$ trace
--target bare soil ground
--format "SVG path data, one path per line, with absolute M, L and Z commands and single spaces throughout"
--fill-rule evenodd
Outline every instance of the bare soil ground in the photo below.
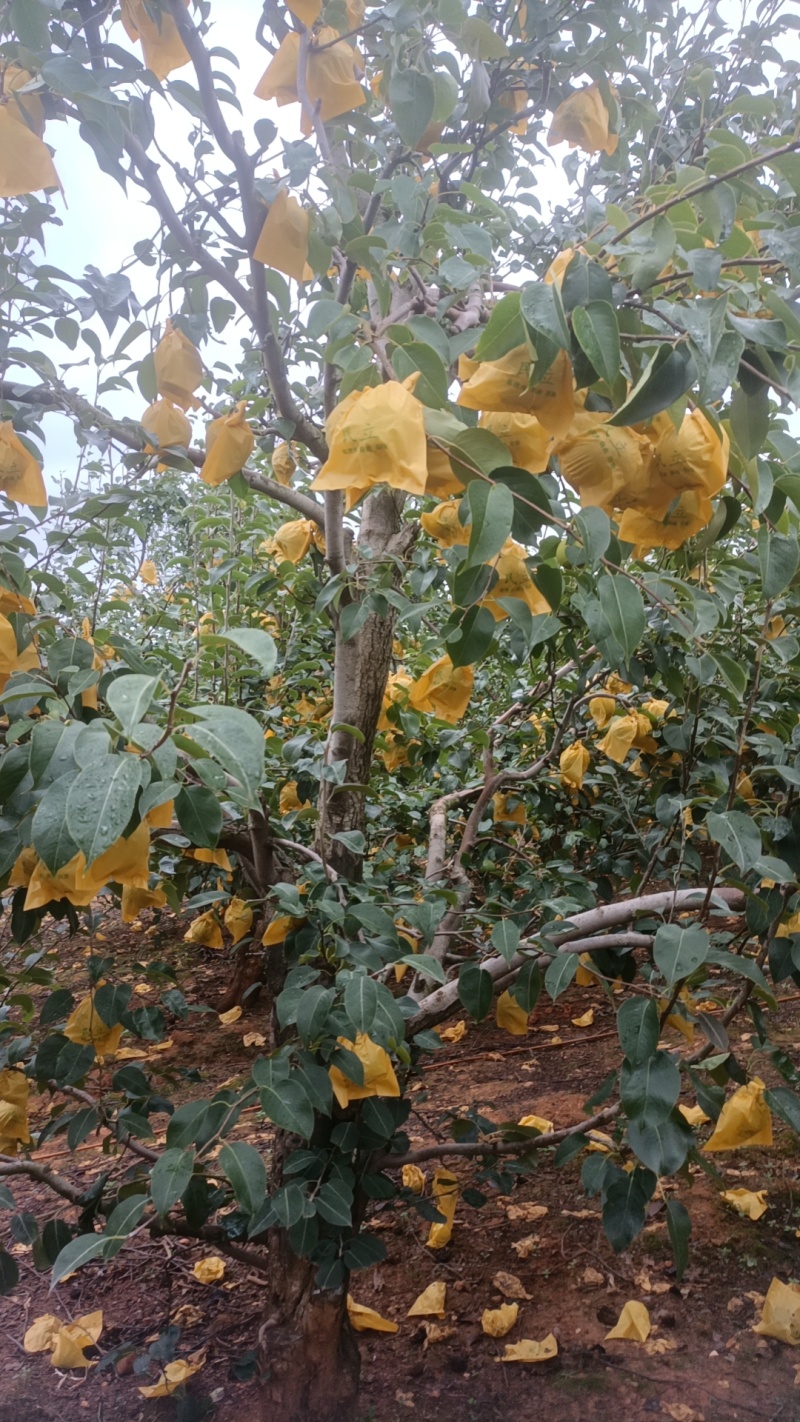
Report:
M 774 1147 L 716 1156 L 723 1183 L 692 1167 L 678 1190 L 692 1217 L 691 1261 L 681 1284 L 676 1281 L 662 1204 L 656 1201 L 645 1231 L 626 1255 L 614 1256 L 601 1231 L 598 1202 L 582 1194 L 579 1158 L 557 1169 L 549 1153 L 505 1195 L 483 1184 L 489 1202 L 480 1210 L 460 1202 L 451 1245 L 437 1252 L 424 1247 L 428 1227 L 405 1207 L 378 1205 L 372 1223 L 388 1246 L 386 1263 L 353 1277 L 353 1296 L 401 1325 L 396 1335 L 361 1333 L 362 1393 L 354 1422 L 583 1422 L 673 1418 L 675 1422 L 800 1421 L 800 1352 L 752 1332 L 771 1278 L 800 1279 L 797 1143 L 779 1126 Z M 2 1213 L 0 1227 L 22 1270 L 17 1292 L 0 1300 L 0 1422 L 155 1422 L 159 1418 L 191 1422 L 211 1414 L 220 1422 L 257 1422 L 259 1411 L 252 1359 L 261 1304 L 261 1277 L 249 1265 L 228 1261 L 223 1280 L 204 1286 L 191 1274 L 195 1262 L 214 1250 L 194 1242 L 137 1235 L 112 1264 L 91 1264 L 50 1294 L 48 1274 L 36 1271 L 30 1247 L 12 1242 Z M 540 1002 L 523 1043 L 485 1023 L 431 1061 L 414 1087 L 409 1135 L 419 1145 L 446 1134 L 448 1113 L 476 1108 L 503 1120 L 534 1112 L 564 1126 L 581 1117 L 583 1104 L 605 1078 L 616 1056 L 613 1008 L 599 989 L 573 987 L 558 1003 Z M 52 948 L 82 992 L 88 952 L 110 952 L 121 977 L 140 985 L 146 964 L 162 957 L 181 961 L 180 984 L 191 1004 L 214 1003 L 228 971 L 220 956 L 182 943 L 173 920 L 154 930 L 135 933 L 110 921 L 101 940 L 52 934 Z M 196 1013 L 170 1024 L 171 1047 L 152 1054 L 145 1066 L 180 1101 L 244 1077 L 259 1048 L 243 1046 L 243 1036 L 261 1027 L 258 1004 L 227 1028 L 212 1014 Z M 29 1322 L 45 1312 L 73 1318 L 102 1308 L 104 1325 L 95 1365 L 85 1374 L 53 1370 L 46 1354 L 26 1356 L 21 1343 Z M 132 1362 L 169 1322 L 181 1327 L 180 1357 L 204 1352 L 205 1363 L 187 1387 L 191 1404 L 142 1399 Z M 48 1140 L 37 1158 L 85 1185 L 108 1169 L 119 1180 L 133 1162 L 104 1157 L 92 1138 L 72 1157 L 62 1135 Z M 481 1332 L 481 1313 L 503 1301 L 493 1280 L 499 1271 L 515 1274 L 529 1296 L 509 1337 L 497 1342 Z M 437 1341 L 406 1310 L 433 1279 L 447 1282 L 447 1312 Z M 605 1340 L 625 1301 L 646 1303 L 654 1326 L 648 1345 Z M 502 1363 L 505 1343 L 552 1333 L 559 1341 L 558 1357 L 541 1364 Z M 719 1199 L 719 1190 L 739 1186 L 768 1190 L 769 1212 L 756 1224 L 735 1215 Z M 41 1220 L 69 1212 L 44 1188 L 15 1179 L 17 1208 L 33 1210 Z M 776 1034 L 788 1047 L 800 1045 L 800 999 L 792 993 L 780 1003 Z M 254 1114 L 245 1114 L 236 1131 L 244 1139 L 267 1142 L 269 1132 Z M 741 1061 L 748 1062 L 747 1023 L 733 1033 Z M 462 1188 L 475 1183 L 478 1167 L 457 1163 Z M 132 1351 L 115 1366 L 102 1366 L 105 1355 L 126 1345 Z M 590 1029 L 571 1025 L 591 1005 L 596 1010 Z M 34 1120 L 39 1127 L 48 1119 L 48 1101 L 40 1099 Z

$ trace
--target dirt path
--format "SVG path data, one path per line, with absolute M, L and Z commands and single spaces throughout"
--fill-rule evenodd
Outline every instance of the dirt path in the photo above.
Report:
M 721 1182 L 692 1166 L 678 1189 L 693 1218 L 692 1256 L 682 1283 L 676 1282 L 662 1205 L 656 1200 L 645 1231 L 626 1255 L 614 1257 L 601 1231 L 597 1200 L 585 1198 L 580 1182 L 581 1156 L 559 1168 L 545 1152 L 529 1174 L 457 1164 L 462 1190 L 478 1190 L 487 1200 L 480 1209 L 461 1198 L 451 1245 L 437 1252 L 424 1247 L 428 1227 L 407 1207 L 378 1204 L 371 1224 L 387 1244 L 388 1260 L 353 1279 L 353 1297 L 401 1325 L 396 1335 L 362 1333 L 363 1385 L 358 1422 L 564 1422 L 671 1417 L 677 1422 L 800 1419 L 800 1353 L 751 1331 L 770 1278 L 800 1279 L 800 1253 L 796 1142 L 780 1129 L 774 1148 L 716 1156 Z M 0 1422 L 124 1422 L 161 1417 L 200 1422 L 212 1397 L 218 1422 L 257 1422 L 252 1350 L 260 1304 L 260 1276 L 246 1264 L 228 1262 L 223 1280 L 204 1286 L 191 1273 L 196 1260 L 212 1251 L 185 1240 L 151 1240 L 145 1233 L 134 1238 L 112 1265 L 90 1265 L 52 1293 L 25 1244 L 11 1244 L 23 1272 L 19 1290 L 0 1301 Z M 556 1005 L 540 1004 L 524 1044 L 484 1024 L 432 1061 L 412 1090 L 411 1142 L 418 1145 L 448 1134 L 451 1117 L 476 1112 L 504 1120 L 535 1112 L 563 1126 L 579 1118 L 583 1104 L 606 1076 L 614 1061 L 614 1008 L 597 989 L 573 987 Z M 215 1015 L 193 1014 L 169 1027 L 172 1045 L 146 1062 L 156 1080 L 186 1100 L 243 1077 L 259 1049 L 243 1046 L 243 1034 L 259 1030 L 258 1007 L 224 1028 Z M 48 1312 L 73 1319 L 102 1307 L 104 1324 L 96 1365 L 86 1374 L 53 1370 L 46 1354 L 28 1356 L 20 1344 L 31 1319 Z M 191 1405 L 143 1400 L 133 1364 L 169 1325 L 180 1327 L 179 1356 L 206 1360 L 190 1385 Z M 90 1141 L 72 1161 L 62 1136 L 51 1136 L 40 1153 L 53 1167 L 86 1183 L 110 1167 L 122 1179 L 134 1161 L 109 1162 Z M 129 966 L 124 975 L 138 984 L 145 964 L 175 948 L 168 934 L 157 941 L 110 926 L 103 945 Z M 500 1270 L 518 1277 L 523 1287 L 517 1324 L 504 1341 L 481 1332 L 481 1312 L 505 1301 L 494 1280 Z M 189 1002 L 209 1001 L 220 978 L 219 959 L 193 950 L 178 978 Z M 636 1299 L 648 1306 L 654 1330 L 647 1345 L 605 1340 L 626 1301 Z M 769 1210 L 756 1224 L 739 1218 L 721 1202 L 718 1191 L 739 1186 L 768 1190 Z M 543 1364 L 501 1363 L 505 1344 L 554 1333 L 559 1355 Z M 446 1318 L 427 1321 L 405 1317 L 413 1300 L 435 1279 L 447 1283 Z M 52 1196 L 27 1182 L 13 1182 L 17 1208 L 46 1217 L 60 1213 Z M 88 940 L 59 938 L 57 950 L 79 982 Z M 800 1038 L 800 1001 L 781 1004 L 780 1031 L 786 1044 Z M 236 1133 L 257 1143 L 268 1136 L 255 1114 L 243 1116 Z M 596 1010 L 590 1029 L 571 1025 L 591 1005 Z M 0 1227 L 7 1236 L 8 1214 L 0 1214 Z M 747 1035 L 738 1054 L 747 1061 Z M 36 1125 L 48 1118 L 44 1101 Z

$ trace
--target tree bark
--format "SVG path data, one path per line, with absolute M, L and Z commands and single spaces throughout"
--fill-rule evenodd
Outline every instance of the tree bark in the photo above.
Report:
M 348 640 L 343 635 L 340 618 L 336 633 L 333 726 L 354 726 L 360 737 L 340 728 L 332 732 L 328 756 L 329 763 L 346 762 L 345 784 L 354 788 L 340 790 L 328 783 L 324 788 L 324 812 L 320 818 L 320 841 L 327 859 L 341 876 L 355 880 L 361 876 L 361 857 L 336 841 L 334 836 L 342 831 L 365 830 L 366 787 L 372 762 L 375 734 L 391 663 L 396 611 L 390 606 L 385 616 L 372 612 L 358 632 Z M 397 560 L 392 571 L 391 586 L 399 587 L 403 563 L 413 544 L 416 526 L 401 523 L 403 496 L 381 487 L 365 501 L 357 549 L 358 576 L 373 577 L 382 561 Z
M 267 1315 L 260 1328 L 258 1352 L 261 1376 L 261 1422 L 352 1422 L 359 1384 L 360 1355 L 346 1312 L 346 1286 L 336 1293 L 314 1289 L 316 1266 L 294 1255 L 284 1230 L 273 1230 L 270 1237 L 270 1299 Z

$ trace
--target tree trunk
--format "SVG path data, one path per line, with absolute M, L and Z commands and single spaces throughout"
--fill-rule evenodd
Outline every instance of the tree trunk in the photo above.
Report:
M 360 1372 L 360 1354 L 346 1314 L 346 1288 L 337 1293 L 314 1289 L 316 1266 L 294 1256 L 284 1230 L 273 1230 L 270 1239 L 270 1307 L 259 1331 L 258 1356 L 262 1380 L 261 1401 L 261 1422 L 353 1422 Z
M 337 625 L 335 662 L 333 724 L 355 726 L 363 740 L 341 729 L 332 733 L 328 761 L 347 763 L 345 782 L 357 788 L 342 790 L 326 785 L 320 831 L 328 860 L 341 875 L 353 879 L 360 878 L 362 858 L 333 839 L 338 832 L 365 829 L 366 790 L 371 768 L 376 730 L 391 662 L 396 612 L 390 605 L 385 616 L 372 612 L 355 636 L 346 641 Z M 416 530 L 415 525 L 401 523 L 403 496 L 381 487 L 365 501 L 358 543 L 359 566 L 366 576 L 374 577 L 381 564 L 395 559 L 390 586 L 398 587 L 402 577 L 402 564 L 412 547 Z

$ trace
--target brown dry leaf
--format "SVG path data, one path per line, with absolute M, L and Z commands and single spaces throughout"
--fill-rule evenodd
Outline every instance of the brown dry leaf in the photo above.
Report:
M 133 992 L 139 995 L 145 995 L 155 990 L 149 983 L 141 982 L 133 986 Z
M 243 1045 L 246 1047 L 262 1047 L 266 1045 L 266 1037 L 262 1034 L 258 1032 L 253 1032 L 243 1035 Z
M 173 1044 L 172 1038 L 166 1038 L 161 1042 L 152 1044 L 149 1050 L 150 1054 L 158 1053 L 167 1051 L 172 1048 Z
M 551 1332 L 541 1341 L 524 1339 L 517 1343 L 505 1345 L 505 1355 L 501 1358 L 494 1361 L 505 1363 L 510 1362 L 519 1362 L 532 1363 L 545 1361 L 557 1355 L 558 1351 L 558 1344 L 554 1336 Z
M 456 1329 L 449 1325 L 443 1325 L 424 1320 L 421 1325 L 425 1332 L 426 1336 L 423 1345 L 423 1351 L 427 1351 L 428 1347 L 435 1343 L 443 1342 L 456 1334 Z
M 194 1305 L 188 1303 L 184 1303 L 177 1308 L 171 1317 L 171 1322 L 183 1328 L 187 1329 L 195 1326 L 202 1322 L 205 1317 L 204 1311 Z
M 217 1015 L 219 1022 L 223 1025 L 231 1025 L 240 1019 L 242 1015 L 242 1007 L 237 1005 L 225 1012 Z
M 157 1383 L 149 1386 L 139 1387 L 138 1391 L 144 1398 L 157 1398 L 170 1396 L 183 1383 L 200 1370 L 202 1363 L 193 1365 L 185 1360 L 176 1360 L 166 1365 Z
M 704 1422 L 704 1415 L 698 1412 L 690 1406 L 680 1403 L 662 1403 L 662 1412 L 673 1420 L 673 1422 Z
M 605 1285 L 605 1276 L 599 1271 L 587 1265 L 582 1276 L 582 1283 L 588 1287 L 593 1287 Z
M 592 1219 L 599 1219 L 600 1217 L 596 1211 L 585 1209 L 576 1211 L 563 1209 L 560 1213 L 562 1217 L 567 1217 L 581 1220 Z
M 642 1270 L 634 1275 L 634 1282 L 638 1288 L 643 1292 L 658 1295 L 669 1292 L 671 1286 L 668 1282 L 662 1281 L 653 1281 L 646 1270 Z
M 404 1392 L 398 1389 L 395 1394 L 395 1401 L 410 1409 L 415 1407 L 414 1394 Z
M 800 1387 L 800 1364 L 795 1365 L 794 1387 Z
M 433 1317 L 444 1318 L 446 1311 L 446 1283 L 442 1281 L 434 1281 L 418 1296 L 407 1312 L 407 1316 Z
M 528 1202 L 513 1204 L 506 1207 L 507 1218 L 511 1221 L 535 1222 L 545 1217 L 549 1212 L 548 1207 Z
M 139 1048 L 129 1047 L 123 1047 L 118 1049 L 115 1055 L 115 1060 L 147 1060 L 148 1056 L 148 1051 Z
M 534 1253 L 540 1242 L 540 1236 L 536 1235 L 530 1235 L 511 1243 L 511 1247 L 520 1261 L 525 1261 Z
M 605 1336 L 606 1339 L 617 1339 L 645 1343 L 651 1330 L 651 1323 L 648 1309 L 641 1302 L 633 1300 L 625 1303 L 617 1323 Z
M 494 1276 L 492 1282 L 494 1287 L 506 1298 L 520 1300 L 529 1300 L 533 1297 L 526 1291 L 522 1282 L 518 1277 L 505 1271 L 499 1271 Z
M 217 1256 L 209 1255 L 199 1260 L 194 1266 L 192 1272 L 195 1279 L 202 1284 L 212 1284 L 222 1279 L 225 1273 L 226 1265 L 225 1261 Z
M 515 1326 L 519 1312 L 519 1306 L 517 1302 L 504 1304 L 496 1309 L 484 1309 L 481 1319 L 482 1331 L 491 1338 L 502 1338 Z

